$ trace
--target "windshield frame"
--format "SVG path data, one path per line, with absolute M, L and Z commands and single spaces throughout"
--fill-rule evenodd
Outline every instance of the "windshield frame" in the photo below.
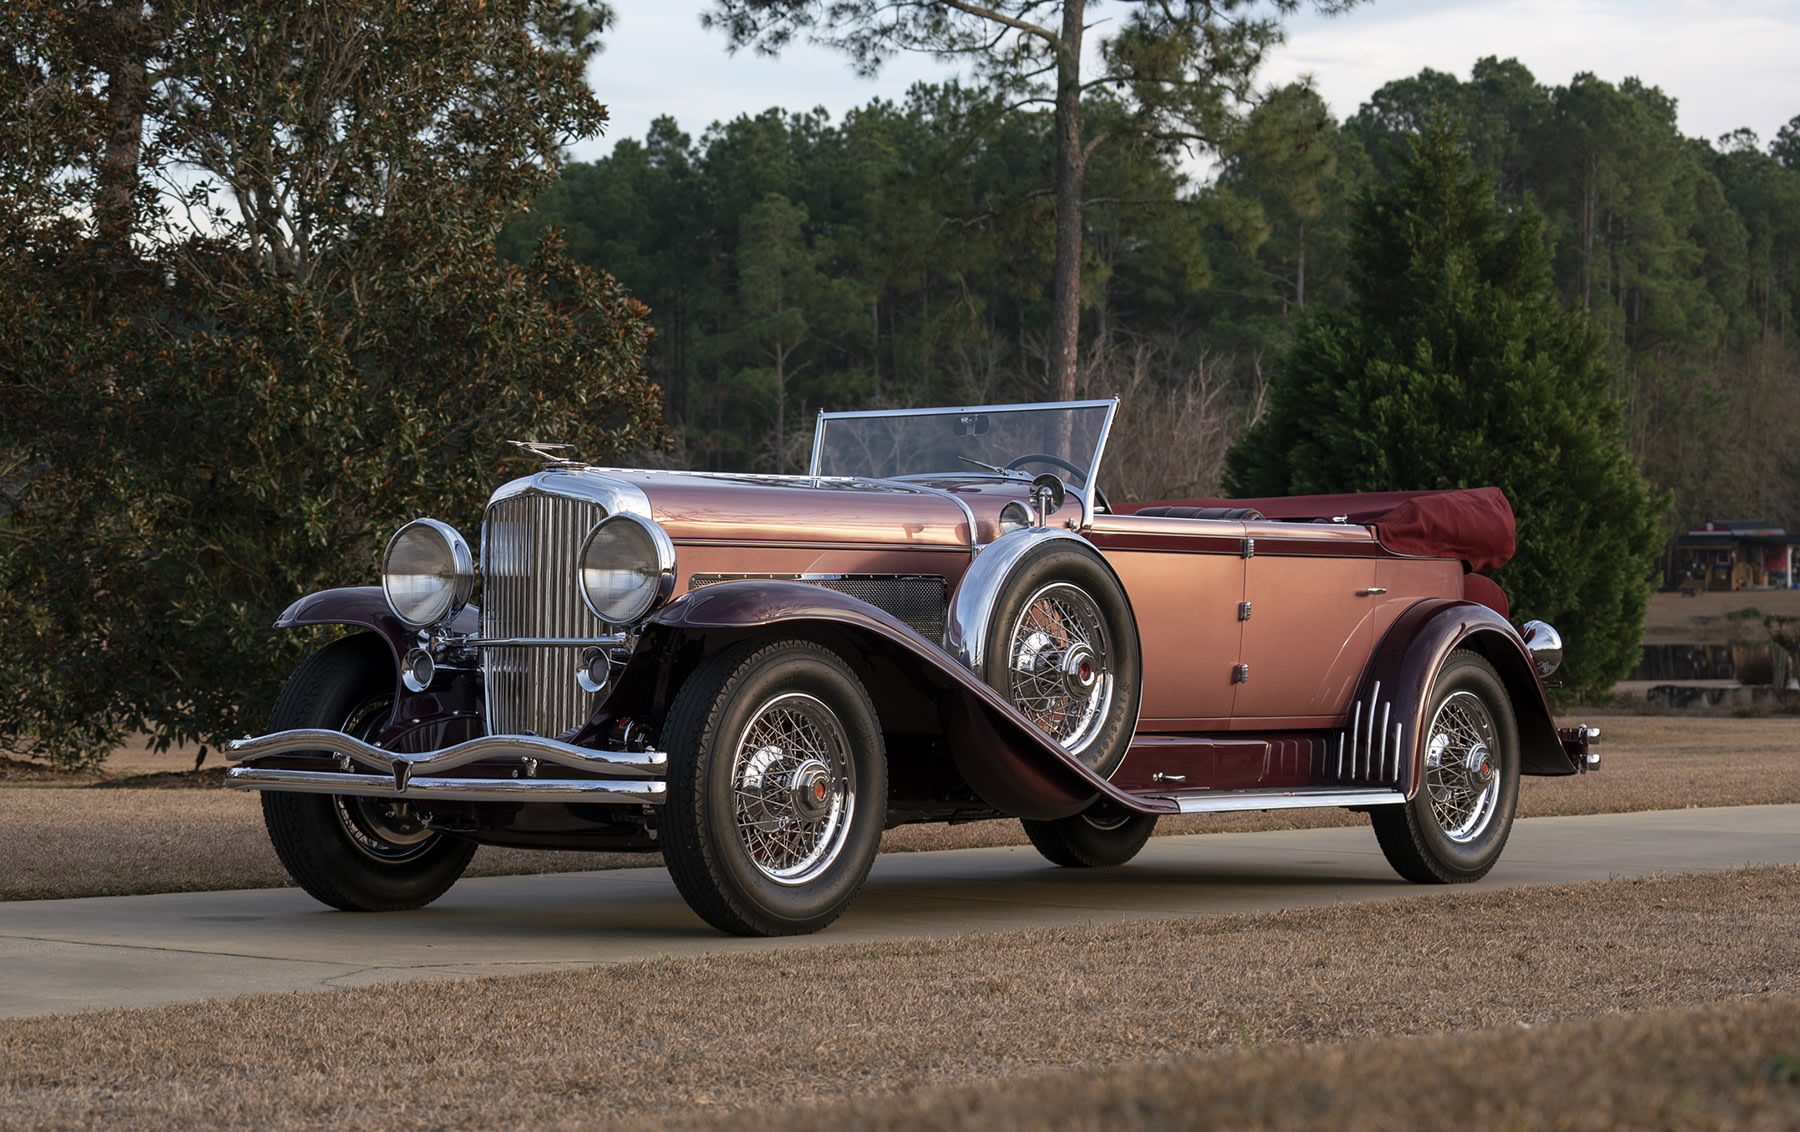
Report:
M 808 475 L 815 479 L 821 478 L 820 469 L 826 425 L 830 421 L 915 416 L 963 414 L 991 414 L 1049 410 L 1106 409 L 1085 483 L 1077 494 L 1083 501 L 1084 518 L 1094 516 L 1099 475 L 1111 429 L 1118 407 L 1118 397 L 1100 399 L 984 405 L 945 406 L 903 409 L 857 410 L 833 412 L 819 411 Z M 913 479 L 923 475 L 966 474 L 977 470 L 970 467 L 932 472 L 912 473 L 891 479 Z

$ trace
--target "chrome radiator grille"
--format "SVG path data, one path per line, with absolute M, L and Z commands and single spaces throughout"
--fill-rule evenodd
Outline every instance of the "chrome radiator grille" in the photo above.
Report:
M 604 625 L 588 610 L 580 595 L 577 557 L 583 537 L 606 513 L 598 504 L 531 491 L 498 501 L 487 508 L 482 532 L 482 635 L 486 638 L 596 638 L 605 634 Z M 553 737 L 586 722 L 597 705 L 598 695 L 584 692 L 575 681 L 581 651 L 578 646 L 507 646 L 482 650 L 487 722 L 490 734 L 532 734 Z

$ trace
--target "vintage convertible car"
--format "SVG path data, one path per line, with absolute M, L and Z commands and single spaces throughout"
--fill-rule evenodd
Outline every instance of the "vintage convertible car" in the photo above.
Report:
M 354 627 L 299 667 L 277 699 L 268 734 L 234 743 L 233 786 L 260 790 L 270 838 L 295 881 L 326 905 L 365 911 L 420 907 L 446 891 L 480 843 L 564 849 L 661 850 L 677 887 L 699 915 L 726 932 L 766 935 L 817 931 L 842 913 L 870 870 L 884 827 L 1016 816 L 1043 856 L 1062 866 L 1121 866 L 1143 846 L 1160 814 L 1339 806 L 1368 812 L 1387 860 L 1413 882 L 1470 882 L 1494 865 L 1513 823 L 1520 774 L 1567 775 L 1598 764 L 1589 728 L 1555 728 L 1540 681 L 1561 662 L 1562 641 L 1548 624 L 1511 625 L 1501 589 L 1481 573 L 1512 554 L 1513 513 L 1498 489 L 1109 506 L 1100 481 L 1114 401 L 820 414 L 809 475 L 783 477 L 587 467 L 530 444 L 544 465 L 494 492 L 482 523 L 479 564 L 456 529 L 430 518 L 407 523 L 387 545 L 381 585 L 324 591 L 295 602 L 276 624 Z

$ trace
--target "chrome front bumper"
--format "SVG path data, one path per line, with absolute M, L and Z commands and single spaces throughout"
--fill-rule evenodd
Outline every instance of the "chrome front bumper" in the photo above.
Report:
M 247 766 L 234 767 L 227 772 L 228 785 L 241 789 L 462 801 L 564 801 L 658 805 L 666 800 L 667 753 L 657 750 L 602 752 L 532 735 L 502 735 L 477 738 L 437 751 L 413 754 L 391 752 L 336 730 L 296 729 L 228 742 L 225 753 L 240 760 L 300 752 L 328 751 L 337 759 L 336 772 Z M 450 777 L 441 773 L 494 757 L 522 760 L 514 778 Z M 602 778 L 545 777 L 538 773 L 543 763 L 609 776 Z M 353 763 L 377 771 L 376 775 L 353 772 Z

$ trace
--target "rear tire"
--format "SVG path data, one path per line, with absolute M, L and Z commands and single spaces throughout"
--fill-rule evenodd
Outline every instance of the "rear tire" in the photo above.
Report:
M 773 936 L 814 933 L 833 922 L 854 898 L 876 857 L 885 820 L 887 775 L 882 736 L 871 701 L 858 678 L 836 654 L 810 641 L 744 642 L 707 660 L 685 681 L 671 706 L 662 736 L 670 760 L 662 842 L 669 873 L 691 908 L 711 925 L 739 936 Z
M 277 854 L 293 880 L 314 899 L 344 911 L 395 911 L 421 908 L 438 898 L 461 877 L 477 845 L 430 830 L 404 799 L 263 791 L 261 798 L 265 824 Z M 326 727 L 371 741 L 387 724 L 394 697 L 395 673 L 387 646 L 371 634 L 359 634 L 330 644 L 303 663 L 284 686 L 270 715 L 269 731 Z
M 1079 814 L 1052 821 L 1020 820 L 1023 828 L 1033 845 L 1044 858 L 1054 864 L 1069 868 L 1114 867 L 1124 865 L 1137 855 L 1154 831 L 1158 815 L 1136 813 L 1102 802 Z
M 1403 879 L 1426 884 L 1471 883 L 1492 869 L 1507 841 L 1516 810 L 1521 765 L 1516 723 L 1504 685 L 1490 664 L 1473 651 L 1459 650 L 1447 657 L 1433 685 L 1425 735 L 1422 782 L 1408 803 L 1370 808 L 1371 821 L 1384 855 Z

